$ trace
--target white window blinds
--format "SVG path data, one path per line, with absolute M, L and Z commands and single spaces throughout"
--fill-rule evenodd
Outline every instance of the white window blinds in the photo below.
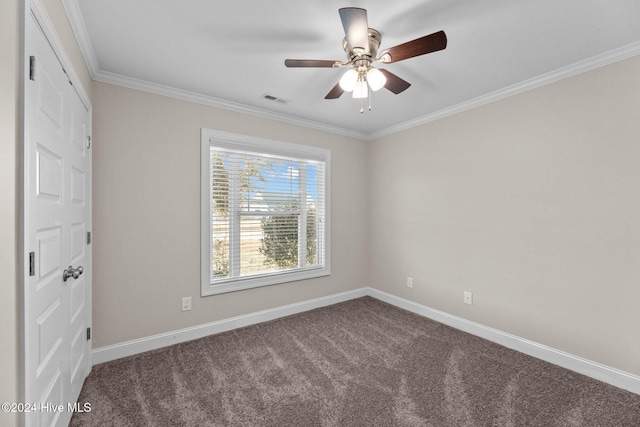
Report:
M 304 156 L 304 146 L 296 146 L 298 150 L 286 150 L 291 144 L 270 144 L 265 147 L 255 141 L 251 144 L 234 144 L 212 138 L 208 148 L 210 219 L 210 236 L 209 283 L 213 291 L 220 284 L 223 288 L 252 287 L 306 278 L 306 273 L 320 271 L 322 275 L 327 274 L 327 237 L 326 198 L 327 186 L 326 167 L 328 159 L 324 160 L 316 153 Z

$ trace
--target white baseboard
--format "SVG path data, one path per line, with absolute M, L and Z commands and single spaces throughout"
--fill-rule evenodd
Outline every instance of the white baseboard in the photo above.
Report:
M 274 308 L 192 327 L 151 336 L 95 349 L 92 353 L 94 365 L 183 342 L 303 312 L 365 296 L 369 296 L 403 309 L 526 354 L 637 394 L 640 394 L 640 377 L 617 369 L 612 368 L 493 328 L 492 328 L 371 288 L 367 287 L 302 302 Z
M 488 340 L 520 352 L 615 386 L 640 395 L 640 377 L 635 375 L 588 360 L 541 344 L 474 322 L 374 289 L 368 288 L 368 295 L 377 299 L 414 313 L 431 319 L 471 334 Z
M 361 297 L 368 295 L 368 288 L 361 288 L 355 290 L 318 298 L 298 303 L 283 306 L 235 317 L 160 334 L 94 349 L 92 353 L 94 365 L 164 347 L 247 326 L 272 320 Z

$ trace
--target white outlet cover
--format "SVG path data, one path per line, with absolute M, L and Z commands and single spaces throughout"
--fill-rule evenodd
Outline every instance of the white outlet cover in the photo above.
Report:
M 464 291 L 464 303 L 471 305 L 473 304 L 473 301 L 472 292 Z

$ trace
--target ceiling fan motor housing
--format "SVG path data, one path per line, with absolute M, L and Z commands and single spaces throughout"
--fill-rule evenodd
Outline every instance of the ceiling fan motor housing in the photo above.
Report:
M 382 37 L 380 32 L 372 28 L 368 28 L 368 34 L 369 52 L 365 52 L 358 48 L 351 49 L 346 38 L 343 39 L 343 48 L 350 62 L 352 62 L 356 68 L 363 66 L 368 67 L 376 58 L 377 52 L 380 45 Z

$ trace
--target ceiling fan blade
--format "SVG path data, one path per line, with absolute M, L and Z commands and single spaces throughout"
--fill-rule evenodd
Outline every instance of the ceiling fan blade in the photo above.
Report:
M 447 38 L 444 31 L 440 31 L 393 47 L 392 47 L 381 52 L 379 57 L 381 62 L 386 63 L 392 63 L 418 56 L 445 49 L 447 45 Z
M 285 59 L 285 67 L 310 67 L 333 68 L 337 63 L 339 67 L 342 63 L 341 61 L 331 60 L 317 60 L 295 59 Z
M 339 83 L 337 83 L 325 97 L 325 99 L 336 99 L 340 97 L 344 92 Z
M 356 53 L 369 53 L 368 24 L 367 12 L 366 9 L 350 7 L 338 9 L 345 33 L 346 39 L 349 46 Z
M 411 86 L 410 83 L 402 79 L 396 75 L 384 69 L 378 69 L 383 73 L 386 78 L 386 82 L 384 87 L 389 90 L 395 94 L 399 94 Z

